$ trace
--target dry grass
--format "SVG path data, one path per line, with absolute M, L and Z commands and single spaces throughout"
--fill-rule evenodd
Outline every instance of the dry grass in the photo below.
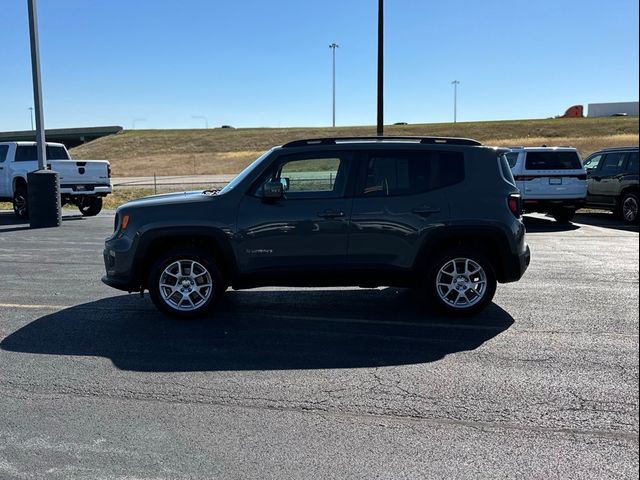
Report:
M 282 144 L 295 139 L 334 136 L 352 136 L 375 135 L 375 126 L 363 127 L 263 129 L 153 130 L 134 130 L 96 140 L 72 150 L 72 157 L 79 159 L 107 159 L 111 161 L 114 176 L 206 174 L 237 173 L 260 154 L 275 145 Z M 428 124 L 385 127 L 385 135 L 460 136 L 474 138 L 486 144 L 513 145 L 574 145 L 585 155 L 600 148 L 621 144 L 638 144 L 638 117 L 599 118 L 556 119 Z

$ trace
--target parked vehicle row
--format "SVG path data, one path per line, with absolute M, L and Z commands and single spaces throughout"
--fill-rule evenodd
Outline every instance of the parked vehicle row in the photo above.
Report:
M 104 160 L 84 160 L 76 161 L 72 160 L 65 146 L 58 143 L 46 143 L 46 156 L 49 167 L 59 173 L 61 201 L 63 205 L 68 204 L 76 205 L 84 216 L 95 216 L 102 210 L 102 198 L 112 192 L 111 177 L 109 162 Z M 36 142 L 0 142 L 0 201 L 8 201 L 12 202 L 15 214 L 20 218 L 28 218 L 28 187 L 27 174 L 38 169 L 37 152 Z

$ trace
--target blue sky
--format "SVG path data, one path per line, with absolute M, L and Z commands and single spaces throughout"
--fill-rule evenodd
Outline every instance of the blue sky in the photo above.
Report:
M 129 129 L 137 118 L 136 128 L 202 128 L 205 121 L 192 116 L 206 116 L 211 127 L 226 124 L 241 127 L 327 126 L 331 124 L 331 42 L 337 42 L 337 125 L 371 125 L 376 123 L 376 70 L 377 0 L 268 1 L 168 0 L 38 0 L 45 122 L 48 128 L 117 124 Z M 571 104 L 638 100 L 638 0 L 485 0 L 479 1 L 385 0 L 385 122 L 427 123 L 453 120 L 453 79 L 460 80 L 458 121 L 543 118 L 560 114 Z M 0 30 L 0 131 L 28 129 L 32 95 L 26 0 L 2 0 L 3 21 Z

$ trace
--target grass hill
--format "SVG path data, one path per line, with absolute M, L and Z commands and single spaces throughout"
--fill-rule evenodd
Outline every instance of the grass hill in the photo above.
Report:
M 260 154 L 274 145 L 279 145 L 295 139 L 338 136 L 356 136 L 375 135 L 375 126 L 358 127 L 316 128 L 257 128 L 235 129 L 159 130 L 129 130 L 116 135 L 101 138 L 73 149 L 70 154 L 76 159 L 110 159 L 114 176 L 184 175 L 237 173 Z M 385 135 L 450 136 L 472 137 L 488 145 L 510 146 L 569 145 L 577 147 L 583 156 L 602 147 L 638 144 L 638 117 L 612 117 L 608 118 L 583 118 L 450 123 L 385 126 Z

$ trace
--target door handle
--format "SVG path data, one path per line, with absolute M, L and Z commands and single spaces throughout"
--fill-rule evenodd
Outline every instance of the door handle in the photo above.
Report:
M 318 213 L 318 216 L 324 218 L 333 218 L 342 217 L 344 216 L 344 212 L 333 210 L 328 209 Z
M 420 206 L 422 207 L 417 207 L 412 210 L 412 212 L 417 214 L 420 215 L 427 216 L 434 213 L 440 213 L 441 209 L 439 208 L 427 206 Z

